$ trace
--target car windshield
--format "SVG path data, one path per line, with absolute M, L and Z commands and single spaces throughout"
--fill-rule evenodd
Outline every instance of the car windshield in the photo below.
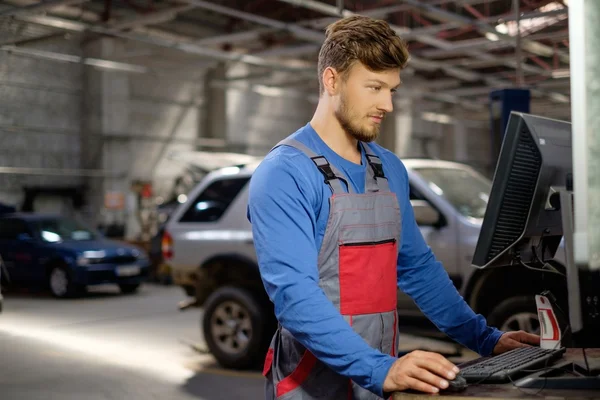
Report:
M 415 168 L 415 169 L 435 193 L 443 197 L 455 207 L 460 214 L 467 217 L 479 219 L 483 218 L 485 213 L 492 185 L 491 181 L 482 175 L 470 169 L 454 168 L 423 168 Z
M 37 221 L 36 225 L 40 235 L 44 241 L 52 243 L 64 241 L 81 241 L 92 240 L 96 238 L 97 234 L 77 221 L 69 219 L 58 218 L 56 219 L 45 219 Z

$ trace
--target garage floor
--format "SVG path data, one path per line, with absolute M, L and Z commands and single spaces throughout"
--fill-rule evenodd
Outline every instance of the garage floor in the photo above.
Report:
M 263 380 L 258 372 L 237 372 L 224 370 L 218 367 L 211 356 L 193 351 L 193 345 L 203 347 L 199 326 L 201 310 L 179 312 L 175 305 L 184 298 L 179 288 L 147 285 L 138 294 L 124 296 L 111 287 L 98 288 L 81 299 L 60 301 L 41 294 L 7 293 L 5 301 L 5 310 L 0 316 L 0 391 L 2 400 L 46 400 L 115 399 L 132 400 L 164 399 L 175 400 L 204 399 L 209 400 L 239 398 L 248 399 L 263 399 Z M 457 347 L 443 341 L 418 337 L 425 328 L 410 325 L 400 337 L 400 350 L 423 348 L 450 354 L 455 353 Z M 465 351 L 454 362 L 474 357 L 474 353 Z

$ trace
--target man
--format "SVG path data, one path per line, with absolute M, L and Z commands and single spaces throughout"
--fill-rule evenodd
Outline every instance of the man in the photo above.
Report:
M 266 399 L 369 399 L 389 396 L 390 392 L 411 389 L 433 393 L 445 388 L 459 370 L 439 354 L 417 351 L 397 359 L 397 339 L 396 285 L 413 298 L 426 315 L 446 334 L 480 354 L 487 355 L 539 342 L 539 337 L 522 332 L 503 333 L 486 325 L 484 318 L 471 310 L 456 290 L 442 266 L 434 257 L 420 233 L 410 204 L 407 172 L 401 161 L 392 153 L 373 143 L 378 135 L 382 118 L 392 111 L 392 97 L 400 84 L 400 72 L 409 60 L 406 45 L 385 22 L 359 16 L 339 20 L 328 28 L 319 56 L 320 99 L 312 120 L 273 149 L 255 171 L 250 184 L 248 215 L 253 227 L 253 235 L 262 279 L 280 324 L 265 360 Z

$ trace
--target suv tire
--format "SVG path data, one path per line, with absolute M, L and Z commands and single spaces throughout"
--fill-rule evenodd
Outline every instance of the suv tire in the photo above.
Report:
M 504 300 L 497 305 L 492 311 L 487 318 L 489 325 L 494 326 L 503 331 L 508 331 L 523 330 L 530 333 L 539 334 L 540 328 L 537 313 L 537 309 L 534 296 L 515 296 Z
M 267 311 L 249 290 L 241 288 L 227 286 L 218 289 L 210 295 L 205 304 L 202 326 L 205 340 L 210 351 L 224 368 L 241 369 L 253 368 L 259 366 L 264 360 L 270 337 L 266 337 L 269 333 L 268 328 L 269 315 Z

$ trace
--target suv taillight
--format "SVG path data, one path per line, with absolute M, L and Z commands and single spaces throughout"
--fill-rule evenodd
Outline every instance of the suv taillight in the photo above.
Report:
M 166 260 L 171 259 L 173 256 L 173 242 L 172 237 L 168 231 L 165 231 L 162 239 L 161 246 L 163 257 Z

